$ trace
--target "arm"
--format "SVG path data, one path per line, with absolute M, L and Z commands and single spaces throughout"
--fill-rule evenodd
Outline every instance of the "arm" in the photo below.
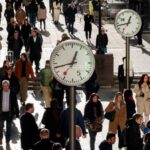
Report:
M 108 106 L 106 107 L 105 112 L 111 112 L 115 110 L 115 107 L 113 102 L 110 102 Z

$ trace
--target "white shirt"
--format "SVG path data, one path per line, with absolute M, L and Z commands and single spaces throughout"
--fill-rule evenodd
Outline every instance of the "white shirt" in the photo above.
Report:
M 36 42 L 37 37 L 35 37 L 37 36 L 33 37 L 33 41 Z
M 9 108 L 10 105 L 9 102 L 10 90 L 6 92 L 4 91 L 3 91 L 2 104 L 2 112 L 9 112 L 10 111 Z

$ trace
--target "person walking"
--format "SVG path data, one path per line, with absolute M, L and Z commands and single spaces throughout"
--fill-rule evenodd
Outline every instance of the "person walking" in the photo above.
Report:
M 58 24 L 59 20 L 59 18 L 61 10 L 61 4 L 60 0 L 55 0 L 53 3 L 53 18 L 54 24 Z
M 95 150 L 95 141 L 97 133 L 101 131 L 102 129 L 103 115 L 104 117 L 103 107 L 98 95 L 96 93 L 92 93 L 90 96 L 90 97 L 85 106 L 84 113 L 84 120 L 89 122 L 89 124 L 91 124 L 88 128 L 90 139 L 90 148 L 91 150 Z M 94 124 L 96 121 L 99 122 L 100 126 L 101 124 L 101 128 L 99 130 L 95 130 L 94 128 Z
M 34 61 L 35 63 L 35 68 L 37 74 L 40 69 L 39 63 L 41 58 L 42 48 L 42 41 L 40 37 L 39 35 L 38 37 L 38 33 L 37 28 L 33 28 L 32 33 L 31 31 L 31 35 L 28 40 L 27 45 L 27 52 L 29 52 L 29 58 L 32 64 L 33 64 Z
M 43 1 L 41 2 L 40 2 L 37 13 L 37 18 L 40 22 L 40 28 L 42 31 L 42 21 L 44 25 L 44 30 L 46 30 L 46 22 L 45 21 L 47 17 L 47 10 L 45 5 Z
M 39 136 L 39 132 L 38 127 L 36 123 L 35 119 L 32 114 L 34 111 L 34 105 L 31 103 L 27 103 L 25 106 L 25 113 L 21 116 L 20 120 L 21 132 L 21 146 L 23 150 L 27 150 L 32 149 L 34 144 L 39 141 L 40 137 Z
M 115 111 L 115 113 L 114 120 L 110 121 L 109 122 L 109 132 L 112 132 L 116 134 L 118 130 L 118 137 L 119 139 L 118 146 L 120 150 L 122 148 L 121 135 L 121 134 L 123 130 L 126 126 L 127 114 L 125 101 L 124 101 L 122 93 L 118 92 L 119 93 L 116 93 L 114 100 L 110 102 L 108 106 L 106 107 L 105 112 L 111 112 Z
M 150 104 L 149 100 L 150 96 L 150 80 L 148 75 L 147 74 L 143 74 L 141 77 L 139 82 L 137 82 L 139 83 L 135 85 L 134 90 L 134 91 L 136 95 L 137 111 L 138 113 L 142 114 L 146 123 L 149 121 L 150 109 Z
M 142 124 L 143 118 L 141 114 L 134 114 L 134 115 L 131 119 L 127 121 L 126 137 L 127 142 L 126 140 L 127 144 L 127 150 L 142 150 L 143 144 L 143 140 L 141 136 L 140 129 L 140 125 Z
M 27 55 L 24 53 L 21 54 L 21 59 L 18 60 L 15 65 L 14 72 L 18 79 L 20 83 L 20 98 L 21 98 L 20 100 L 23 106 L 25 105 L 25 102 L 27 98 L 28 81 L 31 78 L 34 82 L 35 78 L 32 67 L 31 63 L 27 60 Z
M 96 46 L 97 52 L 95 53 L 99 54 L 103 54 L 107 53 L 108 38 L 107 34 L 104 28 L 105 27 L 101 27 L 101 35 L 99 34 L 97 35 L 96 40 Z
M 55 142 L 58 142 L 60 139 L 57 137 L 56 136 L 58 127 L 59 119 L 61 112 L 62 108 L 61 110 L 60 107 L 59 108 L 58 103 L 56 99 L 52 99 L 51 104 L 50 103 L 51 107 L 45 109 L 45 111 L 42 118 L 42 121 L 41 121 L 44 126 L 45 124 L 45 128 L 47 128 L 49 130 L 50 134 L 50 139 Z
M 10 82 L 7 80 L 3 80 L 2 83 L 2 90 L 0 92 L 0 105 L 1 103 L 0 108 L 0 145 L 2 145 L 3 134 L 4 124 L 5 120 L 6 122 L 6 145 L 9 146 L 10 139 L 11 135 L 11 127 L 13 119 L 13 118 L 18 117 L 19 117 L 19 110 L 17 100 L 16 93 L 12 92 L 10 89 Z
M 50 107 L 50 103 L 52 99 L 52 90 L 50 86 L 50 82 L 52 81 L 53 77 L 52 72 L 50 68 L 50 62 L 51 61 L 47 60 L 46 59 L 45 68 L 41 69 L 41 70 L 39 74 L 40 77 L 41 89 L 43 93 L 45 102 L 45 108 L 46 108 Z
M 88 11 L 84 16 L 84 29 L 86 37 L 86 41 L 90 42 L 91 38 L 92 26 L 92 22 L 94 22 L 93 16 L 91 14 L 90 16 L 90 11 Z
M 23 10 L 20 6 L 16 12 L 16 19 L 17 23 L 21 26 L 23 23 L 26 16 L 26 14 L 24 10 Z

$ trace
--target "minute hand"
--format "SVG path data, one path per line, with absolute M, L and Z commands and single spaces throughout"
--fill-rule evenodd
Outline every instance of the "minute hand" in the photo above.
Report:
M 77 56 L 78 51 L 76 51 L 74 55 L 71 63 L 72 63 L 73 66 L 75 60 Z
M 71 63 L 73 62 L 69 63 L 68 63 L 61 65 L 56 66 L 53 68 L 59 68 L 64 66 L 76 64 L 78 62 L 74 61 L 76 62 Z

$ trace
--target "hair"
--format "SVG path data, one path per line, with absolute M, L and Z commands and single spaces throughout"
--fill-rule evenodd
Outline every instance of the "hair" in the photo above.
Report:
M 133 119 L 134 121 L 140 118 L 143 118 L 142 114 L 138 113 L 134 113 L 136 114 L 133 114 Z
M 10 84 L 9 80 L 3 80 L 2 83 L 2 85 L 7 84 L 9 84 L 10 86 Z
M 147 127 L 150 128 L 150 121 L 147 122 Z
M 57 142 L 53 144 L 52 149 L 53 150 L 62 150 L 62 145 L 59 143 Z
M 144 81 L 144 77 L 147 76 L 148 78 L 147 85 L 150 85 L 150 80 L 148 74 L 143 74 L 141 77 L 139 82 L 138 83 L 140 89 L 141 89 L 141 85 L 142 85 Z
M 117 103 L 118 96 L 122 96 L 122 103 L 126 103 L 125 102 L 123 98 L 123 94 L 121 92 L 117 92 L 115 95 L 114 100 L 115 106 Z
M 22 56 L 26 59 L 24 60 L 27 60 L 27 56 L 26 53 L 22 53 L 21 56 Z
M 128 100 L 129 97 L 133 96 L 132 90 L 128 89 L 129 90 L 125 90 L 124 95 L 124 99 L 127 100 Z
M 52 109 L 53 108 L 57 108 L 58 107 L 58 103 L 57 99 L 53 98 L 50 103 Z
M 44 128 L 40 131 L 40 135 L 41 137 L 44 136 L 49 136 L 49 134 L 50 134 L 48 129 Z
M 40 3 L 40 7 L 41 9 L 45 9 L 46 8 L 44 2 L 42 0 Z
M 108 132 L 106 138 L 106 140 L 111 139 L 113 137 L 115 137 L 115 133 L 111 132 Z
M 31 103 L 27 103 L 25 106 L 25 110 L 28 111 L 31 107 L 32 109 L 34 105 Z

